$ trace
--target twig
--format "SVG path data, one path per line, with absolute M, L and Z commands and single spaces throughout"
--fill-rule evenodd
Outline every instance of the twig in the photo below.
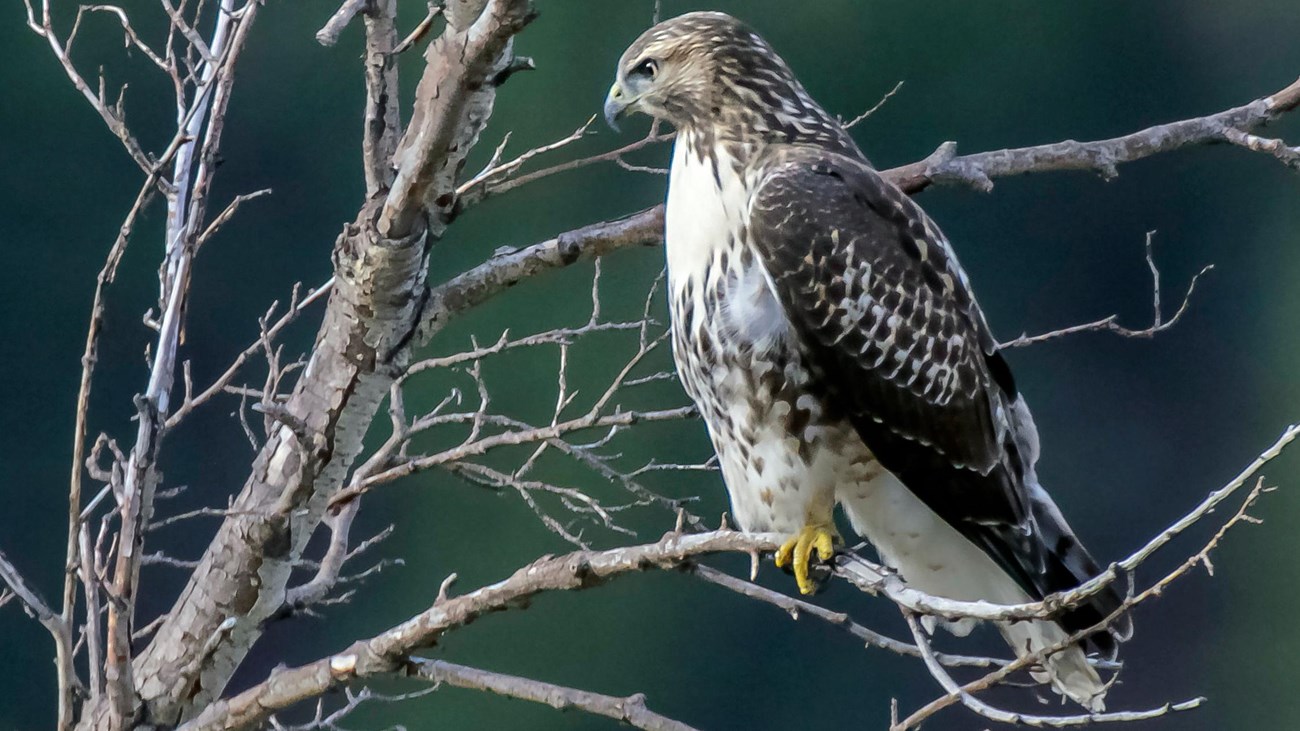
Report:
M 38 592 L 29 586 L 21 574 L 4 553 L 0 550 L 0 577 L 12 592 L 21 602 L 26 612 L 39 621 L 53 632 L 59 631 L 61 627 L 60 616 L 53 612 L 48 604 Z
M 492 184 L 493 179 L 511 175 L 530 160 L 538 156 L 564 147 L 583 138 L 589 131 L 598 115 L 592 115 L 588 120 L 564 138 L 528 150 L 509 161 L 504 163 L 499 162 L 499 156 L 508 138 L 504 140 L 491 161 L 483 170 L 457 188 L 457 195 L 463 198 L 472 190 L 480 186 L 485 188 Z
M 412 657 L 408 665 L 408 674 L 441 684 L 468 689 L 485 691 L 503 696 L 545 704 L 562 711 L 576 709 L 595 715 L 606 717 L 645 731 L 696 731 L 693 727 L 648 710 L 643 693 L 620 698 L 522 677 L 499 673 L 437 660 Z
M 233 217 L 243 203 L 271 194 L 271 189 L 261 189 L 252 193 L 237 195 L 227 206 L 204 230 L 196 239 L 194 246 L 197 252 L 217 231 Z
M 1153 318 L 1151 326 L 1141 329 L 1131 329 L 1118 324 L 1118 315 L 1114 314 L 1098 320 L 1031 336 L 1023 333 L 1017 338 L 1000 344 L 999 348 L 1015 348 L 1051 340 L 1078 333 L 1102 331 L 1109 332 L 1128 338 L 1152 338 L 1157 334 L 1175 326 L 1187 310 L 1196 287 L 1201 277 L 1213 270 L 1214 265 L 1207 265 L 1192 277 L 1182 301 L 1179 307 L 1171 318 L 1164 320 L 1160 300 L 1160 275 L 1153 257 L 1152 244 L 1154 231 L 1146 233 L 1146 260 L 1152 275 L 1153 289 Z
M 425 17 L 397 46 L 392 52 L 394 55 L 398 55 L 408 50 L 415 44 L 425 37 L 431 28 L 436 17 L 443 12 L 443 6 L 430 3 L 429 10 Z
M 1133 722 L 1155 718 L 1174 712 L 1190 710 L 1200 706 L 1205 699 L 1199 698 L 1179 703 L 1167 704 L 1159 708 L 1141 711 L 1101 712 L 1076 715 L 1047 716 L 1005 711 L 982 702 L 957 684 L 939 661 L 930 647 L 929 640 L 916 615 L 909 612 L 903 613 L 928 670 L 949 694 L 955 694 L 966 707 L 984 718 L 1001 723 L 1029 726 L 1037 728 L 1062 728 L 1087 725 L 1098 723 Z M 908 719 L 891 727 L 892 731 L 899 731 L 913 727 L 913 721 Z
M 464 625 L 489 612 L 520 606 L 521 602 L 543 592 L 586 589 L 628 573 L 675 566 L 690 557 L 723 551 L 775 551 L 784 537 L 772 534 L 748 534 L 726 530 L 682 536 L 670 535 L 656 543 L 602 551 L 579 551 L 562 556 L 542 558 L 516 572 L 509 578 L 466 594 L 449 598 L 381 634 L 352 644 L 344 651 L 300 667 L 277 669 L 264 681 L 232 697 L 215 701 L 177 731 L 213 731 L 242 728 L 266 719 L 271 714 L 359 678 L 395 672 L 414 649 L 430 645 L 445 632 Z
M 371 0 L 346 0 L 328 20 L 324 26 L 316 33 L 315 38 L 320 44 L 328 47 L 336 44 L 344 29 L 350 24 L 354 17 L 364 9 Z
M 646 137 L 606 152 L 558 164 L 499 182 L 483 180 L 472 186 L 465 186 L 460 196 L 460 204 L 464 207 L 469 207 L 489 197 L 502 194 L 553 175 L 578 169 L 599 163 L 620 161 L 623 156 L 655 144 L 673 139 L 676 135 L 672 132 L 660 134 L 653 127 Z
M 424 470 L 480 456 L 493 449 L 504 446 L 513 446 L 554 439 L 570 432 L 596 428 L 627 426 L 637 423 L 674 420 L 688 417 L 694 413 L 692 406 L 673 409 L 639 412 L 626 411 L 603 415 L 592 413 L 551 426 L 509 431 L 471 441 L 457 447 L 426 456 L 411 458 L 371 476 L 359 483 L 342 490 L 333 498 L 332 503 L 337 504 L 356 498 L 378 485 Z
M 302 609 L 323 599 L 339 580 L 341 570 L 349 555 L 349 534 L 352 522 L 359 509 L 361 501 L 354 500 L 342 505 L 336 512 L 328 513 L 324 521 L 331 533 L 331 539 L 325 554 L 321 561 L 316 575 L 306 583 L 291 589 L 286 594 L 284 611 L 290 612 Z
M 782 610 L 794 620 L 806 615 L 816 618 L 841 629 L 862 642 L 867 646 L 885 650 L 909 657 L 921 657 L 921 651 L 914 645 L 888 637 L 855 622 L 846 614 L 829 610 L 815 604 L 768 589 L 752 582 L 737 578 L 719 570 L 699 564 L 687 564 L 683 570 L 706 581 L 746 597 L 770 604 Z M 952 667 L 998 667 L 1006 665 L 1010 661 L 994 658 L 935 653 L 940 664 Z
M 299 285 L 295 285 L 285 314 L 268 326 L 270 318 L 279 304 L 274 301 L 267 312 L 259 321 L 264 335 L 243 350 L 227 368 L 212 384 L 198 394 L 192 393 L 192 385 L 186 377 L 184 396 L 181 403 L 166 421 L 165 428 L 172 429 L 193 411 L 227 388 L 250 358 L 263 348 L 267 340 L 272 341 L 308 307 L 321 299 L 333 289 L 334 277 L 310 291 L 299 300 Z
M 895 95 L 900 91 L 904 84 L 904 81 L 900 80 L 896 85 L 871 107 L 851 120 L 842 124 L 845 129 L 851 129 L 874 114 L 881 108 Z

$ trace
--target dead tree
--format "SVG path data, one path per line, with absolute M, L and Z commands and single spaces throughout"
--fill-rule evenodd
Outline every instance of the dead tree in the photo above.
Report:
M 486 168 L 469 176 L 461 168 L 485 128 L 503 83 L 533 62 L 513 50 L 535 13 L 529 0 L 447 0 L 405 35 L 395 24 L 395 0 L 347 0 L 316 37 L 329 46 L 358 15 L 364 23 L 366 102 L 362 139 L 367 198 L 333 244 L 333 278 L 310 288 L 295 288 L 285 306 L 270 305 L 251 343 L 212 384 L 194 384 L 179 352 L 197 253 L 258 191 L 237 196 L 216 213 L 211 188 L 238 64 L 261 7 L 257 0 L 159 0 L 165 33 L 146 37 L 121 6 L 81 6 L 69 28 L 55 27 L 49 0 L 28 0 L 26 20 L 139 169 L 142 182 L 98 277 L 84 351 L 70 479 L 64 583 L 52 603 L 0 553 L 1 605 L 13 600 L 49 630 L 56 654 L 59 729 L 178 728 L 193 731 L 281 725 L 275 714 L 305 704 L 317 710 L 305 728 L 332 728 L 358 705 L 386 698 L 366 688 L 369 679 L 400 675 L 579 710 L 649 729 L 690 728 L 649 710 L 642 695 L 616 697 L 419 657 L 419 651 L 485 613 L 513 609 L 542 592 L 590 590 L 624 573 L 674 568 L 791 613 L 829 622 L 867 645 L 919 659 L 943 689 L 935 701 L 892 723 L 894 729 L 913 728 L 948 705 L 960 704 L 989 720 L 1052 727 L 1142 719 L 1196 707 L 1199 698 L 1148 710 L 1076 715 L 1038 715 L 995 708 L 976 696 L 1038 661 L 938 654 L 920 623 L 926 617 L 1002 620 L 1051 616 L 1114 581 L 1130 582 L 1129 598 L 1110 623 L 1200 564 L 1267 488 L 1256 474 L 1300 433 L 1294 424 L 1239 474 L 1127 558 L 1075 591 L 1016 607 L 926 597 L 862 556 L 843 554 L 833 567 L 838 579 L 897 604 L 912 631 L 910 640 L 893 639 L 837 613 L 697 563 L 707 553 L 742 552 L 759 561 L 781 538 L 709 528 L 681 502 L 644 485 L 646 473 L 713 467 L 656 461 L 629 469 L 611 456 L 611 445 L 646 422 L 688 419 L 688 406 L 633 410 L 620 406 L 626 392 L 673 376 L 645 367 L 665 337 L 653 288 L 639 317 L 624 321 L 601 313 L 600 266 L 595 267 L 590 318 L 567 328 L 485 338 L 466 351 L 430 357 L 423 350 L 449 321 L 542 272 L 660 242 L 663 209 L 653 208 L 557 235 L 528 247 L 503 251 L 438 285 L 427 282 L 432 245 L 467 207 L 562 171 L 610 161 L 635 169 L 623 156 L 672 137 L 659 133 L 599 155 L 538 166 L 584 135 L 590 122 L 552 143 L 507 159 L 503 141 Z M 573 554 L 540 558 L 498 582 L 452 597 L 452 576 L 429 595 L 428 609 L 371 638 L 337 638 L 346 649 L 303 666 L 279 668 L 248 690 L 228 695 L 226 686 L 270 620 L 303 613 L 352 596 L 358 574 L 348 566 L 387 535 L 356 541 L 349 530 L 367 492 L 414 473 L 436 468 L 519 496 L 550 529 L 576 546 Z M 927 158 L 884 173 L 910 193 L 947 184 L 987 189 L 1001 176 L 1084 169 L 1111 178 L 1128 162 L 1187 146 L 1226 142 L 1300 168 L 1300 149 L 1258 135 L 1260 128 L 1300 105 L 1300 80 L 1276 93 L 1209 116 L 1161 125 L 1109 140 L 1061 143 L 964 155 L 946 142 Z M 88 435 L 87 415 L 107 297 L 142 210 L 165 205 L 166 229 L 148 378 L 134 398 L 138 419 L 135 435 Z M 240 400 L 240 422 L 257 449 L 243 487 L 228 505 L 181 513 L 165 511 L 157 464 L 168 434 L 196 410 L 232 395 Z M 83 21 L 94 13 L 116 20 L 130 50 L 150 61 L 175 89 L 175 130 L 165 145 L 147 150 L 131 131 L 123 98 L 84 76 L 70 55 Z M 558 353 L 555 408 L 548 423 L 527 423 L 494 403 L 480 365 L 503 352 L 546 347 Z M 534 473 L 544 452 L 576 463 L 596 482 L 615 484 L 621 500 L 662 507 L 670 532 L 657 542 L 636 544 L 619 523 L 618 508 L 586 484 L 557 484 Z M 630 346 L 614 376 L 596 398 L 579 402 L 567 380 L 570 345 L 600 332 L 623 332 Z M 1187 560 L 1156 581 L 1135 582 L 1133 569 L 1225 503 L 1236 506 L 1209 542 L 1181 552 Z M 190 564 L 148 549 L 149 530 L 200 515 L 222 519 L 201 559 Z M 138 617 L 142 565 L 161 562 L 181 566 L 190 577 L 169 611 L 157 617 Z M 1126 329 L 1112 317 L 1006 343 L 1014 347 L 1089 329 L 1147 338 L 1176 323 L 1190 298 L 1166 321 L 1148 239 L 1154 283 L 1154 321 L 1148 328 Z M 406 389 L 430 372 L 456 372 L 464 383 L 431 408 L 407 409 Z M 316 343 L 306 359 L 287 361 L 277 339 L 299 318 L 320 319 Z M 421 78 L 409 115 L 403 115 L 397 85 L 399 62 L 426 43 Z M 495 450 L 524 446 L 528 455 L 506 472 L 480 459 Z M 368 454 L 361 440 L 386 404 L 389 437 Z M 575 525 L 601 527 L 627 545 L 597 549 Z M 306 554 L 310 538 L 325 530 L 329 546 L 314 560 Z M 294 570 L 314 566 L 312 578 L 294 585 Z M 241 386 L 259 368 L 261 387 Z M 347 693 L 326 704 L 325 692 L 341 688 Z

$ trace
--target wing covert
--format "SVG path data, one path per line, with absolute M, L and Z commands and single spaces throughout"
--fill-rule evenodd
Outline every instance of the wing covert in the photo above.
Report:
M 755 194 L 750 211 L 750 236 L 830 402 L 842 410 L 882 464 L 900 477 L 930 507 L 955 526 L 1024 524 L 1026 510 L 1021 478 L 1027 466 L 1011 441 L 1008 410 L 1016 398 L 1014 385 L 960 267 L 938 228 L 912 200 L 862 162 L 814 148 L 789 147 L 776 154 Z

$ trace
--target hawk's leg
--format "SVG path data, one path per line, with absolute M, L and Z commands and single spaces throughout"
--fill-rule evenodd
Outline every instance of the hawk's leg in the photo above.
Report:
M 775 557 L 775 562 L 778 567 L 789 567 L 793 570 L 800 592 L 805 595 L 814 594 L 818 584 L 810 574 L 810 566 L 814 553 L 822 561 L 829 561 L 834 557 L 836 545 L 843 543 L 833 524 L 829 522 L 810 522 L 803 527 L 798 534 L 786 541 L 778 550 Z

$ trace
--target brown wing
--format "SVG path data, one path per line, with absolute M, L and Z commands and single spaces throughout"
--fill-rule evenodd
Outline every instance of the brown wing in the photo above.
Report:
M 811 148 L 788 148 L 766 175 L 751 208 L 750 235 L 827 391 L 886 467 L 900 476 L 926 503 L 955 525 L 965 522 L 1022 524 L 1025 500 L 1014 474 L 1021 461 L 1008 454 L 1008 404 L 1015 399 L 1014 385 L 958 265 L 936 227 L 918 206 L 868 167 L 855 160 Z
M 930 508 L 998 562 L 1030 594 L 1037 597 L 1075 587 L 1099 571 L 1034 476 L 1037 442 L 1035 428 L 959 265 L 941 232 L 913 201 L 861 161 L 815 148 L 790 146 L 771 155 L 751 209 L 748 235 L 795 330 L 815 376 L 814 388 L 825 401 L 842 411 L 875 456 Z M 1118 606 L 1120 597 L 1112 591 L 1061 618 L 1068 630 L 1090 627 Z M 1100 649 L 1111 653 L 1115 644 L 1105 635 L 1092 638 Z

